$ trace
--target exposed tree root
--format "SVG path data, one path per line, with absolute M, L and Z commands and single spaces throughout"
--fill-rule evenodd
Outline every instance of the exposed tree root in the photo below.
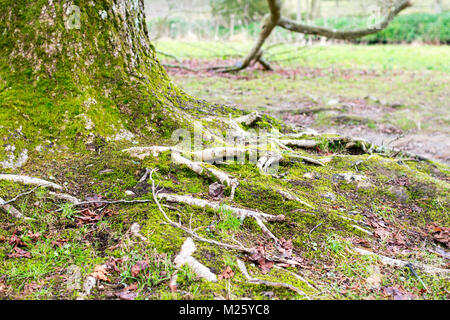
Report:
M 450 270 L 435 267 L 420 263 L 412 263 L 405 261 L 390 258 L 364 249 L 355 247 L 353 250 L 358 253 L 362 255 L 372 255 L 378 257 L 383 264 L 398 267 L 408 267 L 408 265 L 412 265 L 414 268 L 419 269 L 427 273 L 433 274 L 437 274 L 448 275 L 450 272 Z
M 196 173 L 200 175 L 205 175 L 205 170 L 211 175 L 218 179 L 222 184 L 226 184 L 227 186 L 231 187 L 231 194 L 230 196 L 232 200 L 234 197 L 235 189 L 238 187 L 239 183 L 237 179 L 231 177 L 227 174 L 219 170 L 212 167 L 208 166 L 204 163 L 200 163 L 194 162 L 182 156 L 175 152 L 172 152 L 172 159 L 174 163 L 181 165 L 185 165 L 189 168 Z
M 40 186 L 38 186 L 27 192 L 24 192 L 16 196 L 12 199 L 8 200 L 9 201 L 0 200 L 0 205 L 5 206 L 3 205 L 7 205 L 16 201 L 21 197 L 27 195 L 28 195 L 34 192 Z
M 237 263 L 238 267 L 248 281 L 251 283 L 259 284 L 274 287 L 282 287 L 287 288 L 295 292 L 309 300 L 311 300 L 311 298 L 305 293 L 301 290 L 294 286 L 289 284 L 278 282 L 273 282 L 259 279 L 253 278 L 249 275 L 246 267 L 244 262 L 239 259 L 237 259 Z
M 257 253 L 257 250 L 253 248 L 245 248 L 242 244 L 238 242 L 239 245 L 233 245 L 217 241 L 204 238 L 199 235 L 194 231 L 185 227 L 180 223 L 176 223 L 169 218 L 163 208 L 158 199 L 159 197 L 153 178 L 153 173 L 157 170 L 152 169 L 149 177 L 152 183 L 152 190 L 153 198 L 159 209 L 168 223 L 174 227 L 178 228 L 182 230 L 190 235 L 196 240 L 211 244 L 216 245 L 223 248 L 235 250 L 249 254 L 253 254 Z M 270 261 L 274 261 L 287 264 L 294 265 L 300 265 L 300 263 L 296 261 L 268 254 L 266 254 L 266 259 Z M 257 213 L 261 215 L 260 222 L 262 217 L 264 220 L 269 221 L 273 219 L 272 221 L 279 221 L 279 219 L 284 219 L 284 216 L 273 216 L 259 213 Z M 246 210 L 244 209 L 238 209 L 241 210 Z
M 0 196 L 0 210 L 1 210 L 6 213 L 11 215 L 15 218 L 21 219 L 22 217 L 23 219 L 23 214 L 18 210 L 14 207 L 12 205 L 6 204 L 6 200 L 5 202 Z
M 127 149 L 122 150 L 122 152 L 126 152 L 127 153 L 131 156 L 139 159 L 142 160 L 151 155 L 155 157 L 159 156 L 159 154 L 160 154 L 167 151 L 176 151 L 180 153 L 184 152 L 173 147 L 159 146 L 151 146 L 149 147 L 134 147 Z
M 295 196 L 287 192 L 281 190 L 277 190 L 277 191 L 281 196 L 287 200 L 295 201 L 300 203 L 310 208 L 314 208 L 313 206 L 309 204 Z
M 147 241 L 148 239 L 140 233 L 141 229 L 141 226 L 139 224 L 135 223 L 133 223 L 130 228 L 129 231 L 129 233 L 133 236 L 142 240 L 143 241 Z
M 310 288 L 314 290 L 317 290 L 317 288 L 316 288 L 309 283 L 308 281 L 298 274 L 290 271 L 284 268 L 280 267 L 276 265 L 274 265 L 274 268 L 276 268 L 280 270 L 282 270 L 290 274 L 304 283 Z
M 176 257 L 174 261 L 176 267 L 180 268 L 185 264 L 189 266 L 196 275 L 208 281 L 213 282 L 217 282 L 217 276 L 213 273 L 205 266 L 192 256 L 196 249 L 195 244 L 191 238 L 187 238 L 182 246 L 180 253 Z
M 294 140 L 280 140 L 280 144 L 281 143 L 286 146 L 292 146 L 302 148 L 315 148 L 319 143 L 319 141 L 313 140 L 296 140 L 292 139 Z
M 238 217 L 243 221 L 246 217 L 250 217 L 254 219 L 262 230 L 264 234 L 275 240 L 278 244 L 279 241 L 273 234 L 265 225 L 263 221 L 285 221 L 285 216 L 283 215 L 275 216 L 267 214 L 245 209 L 227 206 L 225 207 L 230 210 Z M 206 200 L 190 197 L 192 196 L 182 196 L 170 194 L 159 194 L 157 197 L 165 199 L 170 202 L 178 203 L 182 203 L 203 208 L 208 207 L 217 210 L 220 206 L 220 202 L 211 202 Z
M 42 187 L 47 187 L 51 189 L 58 190 L 63 190 L 62 186 L 56 184 L 42 179 L 25 176 L 9 174 L 0 174 L 0 180 L 4 180 L 9 181 L 16 182 L 28 185 L 34 185 Z

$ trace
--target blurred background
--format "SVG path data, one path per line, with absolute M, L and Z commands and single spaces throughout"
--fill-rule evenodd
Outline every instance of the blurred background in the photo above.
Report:
M 267 72 L 257 63 L 238 73 L 222 73 L 214 71 L 219 66 L 238 66 L 255 43 L 261 29 L 262 18 L 268 13 L 267 0 L 146 0 L 147 23 L 160 60 L 176 83 L 190 94 L 213 102 L 235 106 L 243 109 L 264 111 L 294 126 L 310 127 L 320 132 L 332 132 L 364 138 L 378 144 L 413 152 L 450 164 L 450 48 L 450 0 L 411 0 L 412 6 L 404 10 L 381 32 L 349 41 L 337 40 L 316 36 L 307 36 L 276 27 L 264 45 L 264 58 L 274 70 Z M 282 14 L 296 21 L 339 30 L 350 30 L 369 27 L 386 15 L 393 0 L 283 0 Z

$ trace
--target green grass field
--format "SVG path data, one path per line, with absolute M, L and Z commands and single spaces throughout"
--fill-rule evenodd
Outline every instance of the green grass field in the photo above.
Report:
M 252 69 L 230 76 L 211 73 L 185 73 L 175 69 L 168 70 L 177 84 L 193 95 L 218 103 L 232 104 L 244 109 L 266 111 L 296 125 L 310 126 L 325 132 L 332 131 L 361 136 L 381 145 L 394 139 L 400 146 L 445 162 L 450 162 L 450 139 L 450 97 L 448 88 L 450 81 L 450 46 L 382 45 L 369 46 L 357 45 L 339 45 L 302 47 L 292 44 L 269 46 L 265 56 L 275 68 L 275 73 Z M 250 48 L 250 43 L 244 44 L 236 42 L 195 42 L 164 40 L 156 44 L 157 50 L 177 56 L 181 63 L 196 68 L 208 65 L 233 63 Z M 313 108 L 312 113 L 302 117 L 301 110 Z M 166 56 L 160 55 L 163 62 L 168 61 Z
M 411 71 L 424 71 L 429 70 L 450 73 L 450 46 L 432 46 L 426 45 L 422 46 L 400 45 L 375 45 L 371 46 L 353 45 L 338 45 L 324 46 L 316 45 L 308 47 L 292 44 L 281 44 L 276 46 L 268 45 L 269 49 L 266 52 L 266 57 L 275 62 L 279 61 L 283 67 L 290 67 L 303 66 L 321 68 L 335 67 L 344 68 L 357 68 L 383 70 L 397 69 Z M 156 46 L 159 51 L 171 54 L 181 59 L 198 59 L 227 58 L 238 55 L 244 56 L 252 46 L 252 42 L 211 42 L 205 41 L 193 42 L 164 39 L 157 42 Z M 162 59 L 166 58 L 161 55 Z

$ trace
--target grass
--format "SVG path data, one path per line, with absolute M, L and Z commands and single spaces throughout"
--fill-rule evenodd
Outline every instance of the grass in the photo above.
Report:
M 290 43 L 270 48 L 265 56 L 276 60 L 295 59 L 274 64 L 278 71 L 270 73 L 252 70 L 247 70 L 231 78 L 212 74 L 184 75 L 171 68 L 170 73 L 177 84 L 191 94 L 216 103 L 224 103 L 244 109 L 265 111 L 286 121 L 315 128 L 328 133 L 330 128 L 342 133 L 362 136 L 378 144 L 394 141 L 399 144 L 409 143 L 407 138 L 413 136 L 412 151 L 445 162 L 450 162 L 450 155 L 443 150 L 450 148 L 448 133 L 450 114 L 450 95 L 447 87 L 450 80 L 449 46 L 381 45 L 368 46 L 358 45 L 340 45 L 300 47 Z M 223 65 L 227 63 L 230 54 L 245 53 L 251 43 L 225 42 L 188 42 L 168 40 L 162 40 L 156 44 L 159 50 L 172 53 L 183 59 L 197 59 L 197 66 L 205 62 Z M 336 110 L 326 110 L 315 113 L 305 119 L 291 114 L 300 109 L 327 109 L 332 101 L 338 101 L 334 106 Z M 442 140 L 446 145 L 438 151 L 434 146 Z M 335 119 L 340 115 L 345 116 L 340 122 Z M 396 140 L 400 134 L 405 134 L 404 139 Z M 427 145 L 419 149 L 418 145 Z M 443 139 L 436 138 L 443 135 Z
M 316 45 L 305 47 L 294 44 L 282 44 L 265 51 L 265 56 L 274 61 L 281 60 L 289 60 L 289 62 L 282 62 L 283 66 L 300 66 L 319 68 L 328 68 L 332 67 L 343 68 L 354 68 L 373 69 L 381 71 L 401 70 L 416 71 L 425 71 L 430 70 L 438 72 L 450 73 L 450 64 L 447 58 L 450 54 L 450 46 L 414 45 L 374 45 L 368 46 L 347 44 L 343 45 L 332 45 L 328 46 Z M 155 42 L 158 50 L 174 55 L 181 59 L 210 59 L 215 58 L 226 59 L 231 56 L 248 54 L 253 42 L 224 42 L 202 41 L 193 42 L 165 39 Z M 166 57 L 160 55 L 160 59 L 166 59 Z
M 248 264 L 250 275 L 262 279 L 289 283 L 300 288 L 316 299 L 390 299 L 383 292 L 382 287 L 398 286 L 422 299 L 448 299 L 449 279 L 418 272 L 430 291 L 423 293 L 421 284 L 405 269 L 383 266 L 375 257 L 365 257 L 353 254 L 354 240 L 368 241 L 375 250 L 385 250 L 387 245 L 354 229 L 353 223 L 341 217 L 357 210 L 359 217 L 368 212 L 383 218 L 400 232 L 413 227 L 425 233 L 430 222 L 449 227 L 448 217 L 448 168 L 437 163 L 405 161 L 401 163 L 379 156 L 370 157 L 364 154 L 339 156 L 322 168 L 306 163 L 282 163 L 279 168 L 283 178 L 262 175 L 254 165 L 220 164 L 220 169 L 239 179 L 240 185 L 236 190 L 233 206 L 255 209 L 265 213 L 286 215 L 286 223 L 267 223 L 268 228 L 278 237 L 292 240 L 295 256 L 304 258 L 307 268 L 289 270 L 300 273 L 320 290 L 314 291 L 285 271 L 274 269 L 265 275 L 255 266 Z M 229 265 L 236 274 L 231 280 L 209 283 L 199 280 L 188 267 L 180 267 L 177 292 L 169 289 L 169 276 L 174 271 L 173 258 L 179 251 L 186 234 L 164 223 L 161 213 L 155 203 L 109 206 L 114 213 L 91 225 L 78 226 L 73 220 L 79 213 L 77 209 L 51 198 L 45 189 L 39 189 L 34 193 L 19 199 L 14 205 L 34 220 L 18 221 L 0 212 L 0 261 L 0 298 L 73 299 L 79 295 L 66 289 L 66 270 L 72 265 L 79 266 L 82 280 L 91 274 L 96 266 L 106 264 L 112 259 L 121 259 L 118 272 L 107 274 L 111 282 L 101 282 L 102 288 L 96 288 L 87 299 L 110 299 L 125 286 L 137 284 L 137 299 L 215 299 L 218 295 L 234 298 L 268 299 L 264 294 L 269 288 L 247 282 L 236 267 L 236 257 L 245 258 L 241 253 L 198 242 L 194 257 L 218 275 Z M 382 56 L 376 61 L 381 66 L 376 76 L 341 73 L 343 66 L 337 67 L 320 75 L 300 73 L 296 77 L 288 77 L 275 73 L 245 72 L 240 76 L 230 79 L 218 76 L 198 77 L 175 75 L 175 80 L 187 90 L 211 101 L 223 102 L 229 99 L 249 109 L 260 108 L 264 110 L 269 105 L 290 108 L 301 102 L 313 101 L 313 107 L 327 106 L 330 100 L 338 98 L 346 103 L 351 99 L 371 95 L 370 102 L 379 107 L 402 100 L 400 109 L 389 109 L 390 117 L 374 119 L 366 125 L 378 127 L 411 110 L 418 112 L 446 112 L 445 102 L 447 73 L 419 68 L 409 53 L 408 61 L 402 61 L 402 73 L 396 74 L 395 68 L 384 68 L 383 47 L 370 47 Z M 214 180 L 193 174 L 189 169 L 173 165 L 167 154 L 138 161 L 121 152 L 122 146 L 107 144 L 98 153 L 76 154 L 61 152 L 55 162 L 52 153 L 28 163 L 22 173 L 44 178 L 53 175 L 58 182 L 67 182 L 67 189 L 80 198 L 97 194 L 109 199 L 124 198 L 126 190 L 134 187 L 146 168 L 158 168 L 159 172 L 154 178 L 159 186 L 180 194 L 190 194 L 206 199 L 208 187 Z M 269 250 L 274 250 L 254 221 L 247 219 L 242 223 L 223 205 L 216 211 L 176 204 L 176 210 L 166 209 L 172 219 L 190 227 L 205 238 L 234 243 L 230 237 L 249 247 L 267 245 Z M 414 188 L 404 190 L 409 196 L 394 213 L 386 182 L 402 173 L 424 190 L 428 185 L 430 191 L 419 193 Z M 431 239 L 411 237 L 410 254 L 405 258 L 442 266 L 446 262 L 436 254 L 425 250 Z M 334 174 L 350 171 L 367 176 L 374 184 L 369 190 L 357 190 L 355 185 L 333 183 L 330 178 Z M 14 246 L 8 241 L 16 229 L 32 258 L 9 258 Z M 29 188 L 8 182 L 0 182 L 0 197 L 9 199 Z M 287 190 L 317 208 L 310 212 L 301 204 L 283 199 L 275 190 Z M 371 289 L 366 280 L 377 268 L 381 271 L 380 289 Z M 298 295 L 282 288 L 274 288 L 275 299 L 299 299 Z M 147 242 L 131 237 L 128 231 L 133 223 L 139 223 Z M 134 277 L 130 270 L 138 261 L 146 261 L 150 267 Z M 330 152 L 340 152 L 342 147 L 322 140 L 320 150 Z M 326 63 L 326 56 L 312 56 L 309 67 Z M 351 61 L 353 45 L 340 53 L 343 61 Z M 330 114 L 319 114 L 324 126 L 330 125 Z M 399 227 L 394 215 L 398 211 L 406 217 Z M 336 201 L 325 200 L 322 195 L 331 192 L 336 195 Z M 374 199 L 379 199 L 387 210 L 372 205 Z M 25 289 L 33 283 L 41 287 L 30 292 Z M 30 238 L 29 232 L 42 234 L 37 240 Z M 424 50 L 445 50 L 439 47 L 424 47 Z M 360 61 L 354 62 L 357 67 L 367 71 Z M 147 192 L 140 199 L 151 199 L 152 195 Z M 341 46 L 325 48 L 339 52 Z M 306 178 L 304 173 L 314 173 L 314 178 Z M 295 65 L 302 73 L 305 65 Z M 99 174 L 106 169 L 112 170 L 107 174 Z

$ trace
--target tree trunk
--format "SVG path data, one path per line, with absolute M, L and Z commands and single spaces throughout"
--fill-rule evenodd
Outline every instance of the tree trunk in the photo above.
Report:
M 443 12 L 442 7 L 442 1 L 440 0 L 435 0 L 434 2 L 434 6 L 435 12 L 439 14 Z
M 158 133 L 164 136 L 170 136 L 171 129 L 179 127 L 186 117 L 180 114 L 180 109 L 195 108 L 201 109 L 204 102 L 193 99 L 172 84 L 165 71 L 156 58 L 154 49 L 149 40 L 145 21 L 143 0 L 113 0 L 91 1 L 45 0 L 0 0 L 2 8 L 0 15 L 0 104 L 0 162 L 6 147 L 17 152 L 19 145 L 29 145 L 33 148 L 42 144 L 44 140 L 58 139 L 62 143 L 74 143 L 99 136 L 107 140 L 129 140 Z

